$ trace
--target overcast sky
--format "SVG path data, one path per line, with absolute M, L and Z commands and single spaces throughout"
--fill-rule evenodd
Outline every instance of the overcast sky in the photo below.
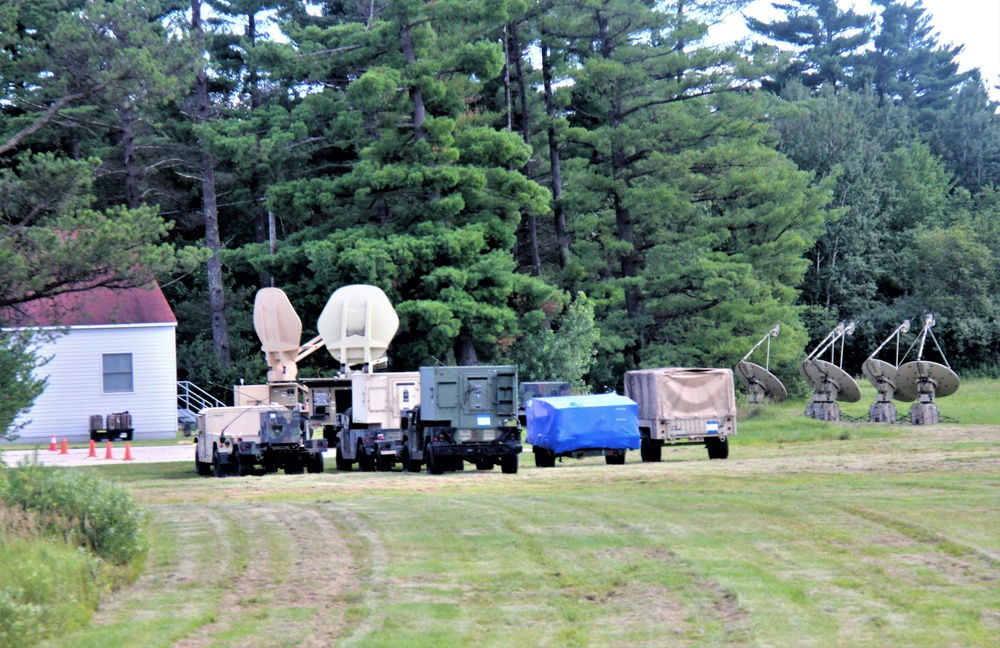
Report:
M 938 39 L 941 44 L 965 44 L 965 49 L 958 58 L 962 70 L 978 67 L 989 86 L 994 99 L 1000 101 L 1000 91 L 993 87 L 1000 84 L 1000 0 L 923 0 L 923 5 L 930 15 L 932 25 L 939 34 Z M 746 35 L 743 18 L 735 14 L 717 29 L 719 40 L 734 40 Z M 784 14 L 771 9 L 772 0 L 755 0 L 745 13 L 758 18 L 780 17 Z M 857 11 L 865 13 L 871 12 L 871 5 L 864 0 L 840 0 L 840 6 L 844 8 L 854 6 Z

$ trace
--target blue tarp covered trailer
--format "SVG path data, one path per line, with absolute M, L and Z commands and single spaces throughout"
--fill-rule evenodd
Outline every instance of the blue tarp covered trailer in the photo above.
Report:
M 558 454 L 585 449 L 597 449 L 634 450 L 640 448 L 640 436 L 638 426 L 638 404 L 629 398 L 615 393 L 533 398 L 526 404 L 527 442 L 531 444 Z

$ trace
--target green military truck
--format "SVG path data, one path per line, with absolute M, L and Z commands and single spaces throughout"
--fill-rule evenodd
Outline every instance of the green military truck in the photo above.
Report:
M 405 412 L 403 423 L 403 443 L 401 459 L 404 470 L 417 473 L 423 464 L 429 474 L 440 474 L 446 470 L 463 470 L 466 460 L 481 470 L 490 470 L 498 464 L 504 474 L 515 474 L 518 469 L 518 456 L 521 451 L 521 429 L 518 423 L 517 366 L 471 366 L 451 367 L 420 367 L 420 405 Z

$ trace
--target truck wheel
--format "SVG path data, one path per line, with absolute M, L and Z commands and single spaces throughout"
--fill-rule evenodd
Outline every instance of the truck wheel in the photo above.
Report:
M 623 465 L 625 462 L 625 453 L 620 455 L 605 455 L 606 464 L 611 465 Z
M 433 447 L 429 443 L 425 448 L 424 453 L 426 461 L 426 470 L 429 475 L 439 475 L 443 473 L 443 466 L 441 466 L 441 460 L 434 455 Z
M 518 470 L 518 455 L 515 454 L 511 455 L 505 455 L 500 458 L 500 465 L 503 474 L 516 474 Z
M 723 460 L 728 458 L 729 453 L 728 438 L 709 437 L 705 439 L 705 443 L 708 454 L 710 460 L 718 459 Z
M 403 448 L 401 456 L 401 463 L 404 471 L 413 473 L 420 472 L 421 468 L 421 462 L 410 458 L 409 444 L 407 443 Z
M 315 456 L 310 457 L 307 461 L 307 465 L 306 469 L 308 473 L 316 474 L 317 473 L 324 473 L 324 458 L 322 454 L 317 453 Z
M 245 461 L 241 455 L 237 454 L 236 457 L 236 465 L 233 473 L 239 476 L 246 476 L 251 474 L 254 465 Z
M 304 468 L 302 460 L 298 458 L 288 459 L 284 466 L 284 472 L 288 475 L 294 475 L 303 474 Z
M 656 441 L 647 437 L 643 437 L 641 440 L 641 446 L 640 450 L 643 463 L 644 462 L 660 462 L 662 458 L 662 446 Z
M 196 447 L 195 459 L 195 463 L 196 473 L 201 476 L 208 476 L 212 474 L 212 465 L 206 462 L 202 462 L 198 457 L 198 451 Z
M 354 462 L 345 458 L 342 444 L 338 442 L 336 449 L 336 454 L 335 463 L 337 471 L 350 471 Z
M 370 472 L 374 470 L 375 458 L 366 454 L 362 443 L 359 440 L 357 448 L 356 456 L 359 469 L 362 472 Z
M 375 456 L 375 469 L 379 472 L 391 472 L 394 461 L 387 456 L 379 454 Z
M 220 478 L 225 476 L 225 470 L 221 462 L 220 457 L 217 450 L 213 450 L 212 473 L 214 477 Z

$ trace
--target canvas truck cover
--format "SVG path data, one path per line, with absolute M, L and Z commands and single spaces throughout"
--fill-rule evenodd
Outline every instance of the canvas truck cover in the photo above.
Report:
M 587 395 L 533 398 L 526 405 L 527 442 L 559 453 L 590 448 L 637 449 L 641 446 L 638 425 L 638 406 L 632 399 L 613 393 L 598 395 Z
M 635 400 L 638 405 L 639 419 L 660 421 L 669 420 L 700 419 L 732 416 L 735 421 L 736 413 L 735 391 L 732 370 L 727 368 L 659 368 L 628 371 L 625 375 L 625 395 Z

